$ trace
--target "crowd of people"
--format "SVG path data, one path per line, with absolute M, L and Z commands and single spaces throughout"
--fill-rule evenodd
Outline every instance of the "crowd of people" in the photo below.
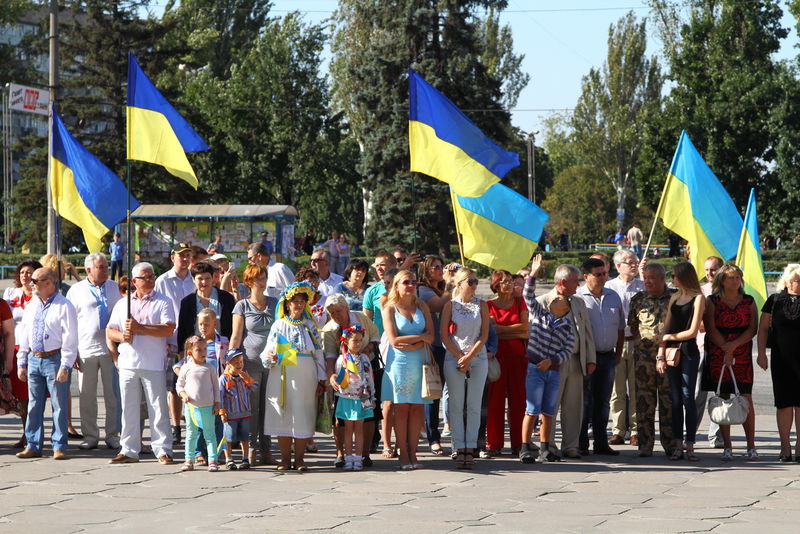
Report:
M 637 257 L 637 249 L 619 249 L 611 259 L 618 275 L 609 281 L 612 264 L 602 252 L 588 257 L 580 266 L 556 265 L 551 290 L 536 297 L 536 282 L 543 263 L 539 254 L 518 274 L 496 269 L 490 276 L 491 300 L 479 298 L 477 272 L 432 254 L 424 257 L 398 249 L 376 254 L 373 263 L 350 258 L 346 242 L 336 236 L 337 257 L 332 257 L 330 244 L 311 250 L 310 263 L 294 273 L 284 264 L 270 261 L 271 251 L 263 241 L 250 245 L 241 279 L 217 239 L 210 252 L 180 243 L 170 253 L 171 268 L 158 277 L 152 264 L 139 261 L 118 283 L 109 276 L 109 260 L 100 252 L 85 257 L 86 278 L 70 286 L 58 278 L 68 270 L 53 257 L 21 261 L 0 305 L 4 354 L 0 411 L 19 414 L 23 427 L 19 458 L 43 456 L 45 404 L 49 395 L 53 414 L 51 442 L 54 459 L 66 459 L 68 439 L 78 437 L 80 449 L 93 450 L 102 442 L 116 453 L 111 464 L 133 463 L 151 451 L 161 465 L 174 463 L 174 448 L 184 443 L 182 470 L 248 469 L 263 464 L 306 472 L 305 453 L 318 451 L 314 438 L 316 432 L 333 433 L 336 468 L 357 471 L 372 466 L 371 453 L 397 459 L 401 470 L 423 469 L 418 449 L 424 427 L 430 454 L 451 454 L 456 469 L 473 469 L 477 460 L 510 454 L 524 463 L 620 454 L 612 446 L 631 443 L 643 458 L 654 454 L 658 410 L 660 446 L 671 460 L 699 461 L 695 445 L 709 390 L 726 398 L 740 391 L 750 405 L 744 428 L 747 461 L 759 460 L 755 439 L 753 339 L 757 339 L 757 366 L 771 370 L 783 462 L 800 461 L 800 443 L 790 444 L 792 423 L 800 420 L 800 362 L 795 356 L 800 336 L 800 265 L 790 264 L 759 315 L 754 299 L 743 291 L 742 270 L 713 256 L 704 261 L 705 284 L 688 261 L 673 266 L 671 288 L 663 265 Z M 722 461 L 734 460 L 730 426 L 710 424 L 709 444 L 722 449 Z M 70 381 L 78 374 L 80 437 L 71 425 Z M 106 416 L 102 430 L 98 420 L 98 384 L 101 379 Z M 111 263 L 121 262 L 121 250 L 114 248 Z M 149 444 L 141 439 L 147 421 L 150 429 Z

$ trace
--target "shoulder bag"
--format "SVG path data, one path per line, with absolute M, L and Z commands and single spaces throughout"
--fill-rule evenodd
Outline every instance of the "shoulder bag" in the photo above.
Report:
M 708 405 L 707 410 L 712 421 L 720 425 L 734 425 L 743 424 L 748 415 L 749 409 L 749 404 L 746 398 L 740 394 L 733 370 L 731 365 L 724 365 L 721 371 L 715 395 L 708 400 Z M 725 399 L 720 396 L 722 377 L 726 366 L 729 370 L 734 384 L 735 395 L 729 399 Z
M 425 357 L 422 366 L 422 398 L 428 400 L 434 400 L 441 399 L 443 394 L 443 382 L 439 368 L 434 359 L 429 345 L 426 344 L 425 351 Z

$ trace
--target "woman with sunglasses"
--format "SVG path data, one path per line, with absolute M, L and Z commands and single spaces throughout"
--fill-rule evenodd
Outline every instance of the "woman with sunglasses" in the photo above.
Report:
M 440 335 L 447 352 L 445 357 L 444 372 L 449 391 L 449 418 L 452 436 L 453 448 L 457 453 L 455 461 L 458 468 L 471 470 L 475 464 L 474 459 L 480 423 L 481 402 L 488 371 L 488 363 L 485 345 L 488 336 L 489 322 L 489 312 L 487 304 L 475 296 L 478 280 L 473 269 L 461 268 L 453 279 L 454 285 L 453 298 L 445 304 L 441 317 Z
M 382 387 L 382 401 L 392 401 L 394 408 L 394 427 L 400 462 L 402 471 L 422 468 L 416 457 L 417 446 L 423 422 L 423 405 L 432 402 L 422 398 L 422 366 L 427 350 L 426 346 L 434 341 L 433 322 L 427 305 L 416 297 L 416 277 L 411 271 L 403 270 L 398 272 L 393 281 L 382 314 L 385 331 L 390 347 L 388 351 Z

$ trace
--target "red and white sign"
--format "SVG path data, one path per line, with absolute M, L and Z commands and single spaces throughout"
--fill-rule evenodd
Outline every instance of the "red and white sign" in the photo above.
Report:
M 10 101 L 9 108 L 12 110 L 33 113 L 44 115 L 48 115 L 48 109 L 50 96 L 48 90 L 14 84 L 10 84 Z

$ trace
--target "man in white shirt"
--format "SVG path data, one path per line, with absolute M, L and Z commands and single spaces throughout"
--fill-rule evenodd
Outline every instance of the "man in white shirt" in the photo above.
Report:
M 636 418 L 636 408 L 634 348 L 634 338 L 627 323 L 631 298 L 637 293 L 644 290 L 644 283 L 636 277 L 639 262 L 636 254 L 628 250 L 618 250 L 613 257 L 619 276 L 605 283 L 605 287 L 612 290 L 618 294 L 622 302 L 625 321 L 625 338 L 621 361 L 616 367 L 613 390 L 611 398 L 612 435 L 609 445 L 623 445 L 628 429 L 630 429 L 630 445 L 638 446 L 638 440 Z
M 642 259 L 642 248 L 641 243 L 643 239 L 643 234 L 639 226 L 638 222 L 634 222 L 632 226 L 627 233 L 627 237 L 629 242 L 630 248 L 637 257 L 637 259 Z
M 116 364 L 119 370 L 122 412 L 121 452 L 109 461 L 113 464 L 137 463 L 141 447 L 140 408 L 142 388 L 144 389 L 151 428 L 151 445 L 160 464 L 165 465 L 173 463 L 172 454 L 173 441 L 169 431 L 169 418 L 167 412 L 167 390 L 166 385 L 167 363 L 167 339 L 174 333 L 176 322 L 171 301 L 154 289 L 156 278 L 151 264 L 143 262 L 133 266 L 132 273 L 135 290 L 131 294 L 129 316 L 127 299 L 121 300 L 114 307 L 107 328 L 108 337 L 119 344 L 119 355 Z
M 168 299 L 172 306 L 173 314 L 176 321 L 179 314 L 181 301 L 186 296 L 194 292 L 196 288 L 189 270 L 192 259 L 193 248 L 189 245 L 184 243 L 178 243 L 173 249 L 170 256 L 173 266 L 170 270 L 158 277 L 155 284 L 155 290 Z M 167 374 L 168 398 L 174 444 L 181 444 L 181 426 L 182 402 L 175 390 L 175 383 L 177 379 L 174 373 Z M 181 349 L 177 345 L 176 333 L 174 333 L 167 338 L 168 348 L 168 363 L 170 368 L 176 360 L 176 356 Z
M 312 253 L 310 261 L 311 267 L 315 269 L 319 273 L 320 279 L 318 290 L 324 299 L 337 292 L 336 288 L 343 280 L 342 276 L 333 272 L 330 270 L 331 262 L 331 258 L 329 252 L 324 248 L 317 248 Z
M 285 264 L 278 262 L 273 262 L 270 266 L 270 256 L 267 246 L 262 242 L 250 244 L 248 251 L 248 263 L 262 266 L 268 270 L 268 276 L 267 287 L 264 295 L 279 298 L 282 291 L 292 283 L 294 282 L 294 273 Z
M 81 431 L 84 439 L 79 446 L 82 449 L 96 449 L 99 441 L 99 430 L 97 420 L 97 396 L 98 374 L 102 376 L 105 411 L 105 441 L 108 447 L 114 449 L 119 448 L 119 431 L 117 427 L 116 416 L 118 408 L 118 398 L 113 387 L 114 366 L 106 344 L 105 331 L 112 310 L 121 297 L 117 282 L 109 280 L 109 266 L 104 254 L 98 252 L 88 255 L 84 261 L 87 277 L 70 288 L 66 297 L 75 307 L 78 320 L 78 350 L 80 358 L 79 378 Z
M 44 434 L 44 410 L 49 392 L 53 414 L 53 429 L 51 439 L 55 460 L 66 459 L 68 432 L 68 409 L 70 380 L 70 372 L 77 358 L 78 345 L 77 318 L 74 306 L 57 291 L 55 272 L 48 268 L 38 268 L 33 274 L 31 281 L 34 286 L 34 296 L 26 308 L 20 325 L 24 334 L 20 337 L 17 358 L 19 380 L 28 382 L 29 395 L 28 412 L 25 428 L 27 447 L 15 455 L 20 458 L 41 458 Z

